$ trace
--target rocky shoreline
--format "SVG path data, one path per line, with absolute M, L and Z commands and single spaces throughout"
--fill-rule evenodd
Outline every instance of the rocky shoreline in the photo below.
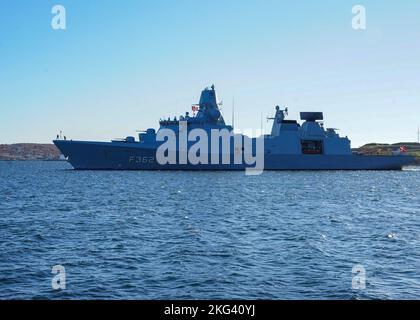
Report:
M 31 160 L 56 161 L 60 160 L 61 152 L 52 144 L 45 144 L 23 143 L 18 143 L 20 144 L 0 145 L 0 160 L 28 161 Z

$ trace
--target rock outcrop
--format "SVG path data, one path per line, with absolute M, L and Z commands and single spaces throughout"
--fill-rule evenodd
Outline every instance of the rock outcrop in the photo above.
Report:
M 0 160 L 60 160 L 61 152 L 52 144 L 41 144 L 25 143 L 20 144 L 0 145 Z

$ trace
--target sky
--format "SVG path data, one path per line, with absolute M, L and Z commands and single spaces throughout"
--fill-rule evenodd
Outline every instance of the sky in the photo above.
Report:
M 323 111 L 326 127 L 338 128 L 341 135 L 349 137 L 354 147 L 370 142 L 390 143 L 416 140 L 420 116 L 420 0 L 387 1 L 379 0 L 341 1 L 222 0 L 203 1 L 196 0 L 0 0 L 0 143 L 20 143 L 27 142 L 50 143 L 61 129 L 69 139 L 105 141 L 136 134 L 136 130 L 157 127 L 159 118 L 178 116 L 191 109 L 191 104 L 197 103 L 202 88 L 214 84 L 223 103 L 222 112 L 227 122 L 231 123 L 232 103 L 235 99 L 235 127 L 239 129 L 260 129 L 262 117 L 272 116 L 276 105 L 289 106 L 289 119 L 299 119 L 299 111 Z M 58 4 L 66 8 L 66 30 L 54 30 L 51 26 L 53 6 Z M 366 30 L 352 29 L 352 7 L 358 4 L 366 7 Z M 270 132 L 271 123 L 263 120 L 264 131 Z

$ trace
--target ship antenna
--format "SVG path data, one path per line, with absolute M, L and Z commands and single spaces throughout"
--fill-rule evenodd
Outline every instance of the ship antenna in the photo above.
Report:
M 232 107 L 232 128 L 234 128 L 235 108 L 235 99 L 233 96 Z
M 420 128 L 418 125 L 417 132 L 417 143 L 420 143 Z

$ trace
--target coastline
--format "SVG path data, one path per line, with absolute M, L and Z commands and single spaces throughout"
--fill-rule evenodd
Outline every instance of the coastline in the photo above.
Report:
M 52 144 L 23 143 L 16 144 L 0 144 L 0 160 L 21 161 L 35 160 L 48 161 L 56 161 L 60 160 L 61 152 Z

